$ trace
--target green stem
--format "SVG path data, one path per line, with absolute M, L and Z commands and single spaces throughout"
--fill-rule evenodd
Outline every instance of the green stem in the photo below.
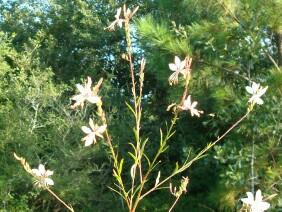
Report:
M 155 166 L 157 160 L 159 156 L 163 151 L 163 150 L 165 147 L 169 138 L 171 137 L 171 133 L 173 128 L 176 123 L 178 115 L 178 111 L 175 111 L 174 117 L 172 121 L 166 136 L 162 144 L 150 165 L 148 169 L 148 170 L 143 178 L 143 181 L 141 181 L 140 187 L 136 198 L 135 201 L 133 208 L 132 207 L 131 212 L 133 212 L 136 210 L 139 203 L 144 196 L 144 195 L 141 196 L 144 186 L 147 181 L 147 179 L 149 175 Z M 149 193 L 156 189 L 155 188 L 151 189 Z
M 194 162 L 202 157 L 207 151 L 221 140 L 232 130 L 241 122 L 247 117 L 251 110 L 248 110 L 246 114 L 240 118 L 237 122 L 228 129 L 222 136 L 218 137 L 218 139 L 209 145 L 204 149 L 194 158 L 191 161 L 184 163 L 184 165 L 175 172 L 166 178 L 157 185 L 145 193 L 141 196 L 139 196 L 139 201 L 149 194 L 150 193 L 155 190 L 174 176 L 184 171 L 194 163 L 192 162 Z
M 120 179 L 120 183 L 121 189 L 123 193 L 124 199 L 126 200 L 126 204 L 128 205 L 128 208 L 130 204 L 129 203 L 126 191 L 125 192 L 124 184 L 122 180 L 121 176 L 118 170 L 119 169 L 118 162 L 118 157 L 114 150 L 109 133 L 107 129 L 106 130 L 105 135 L 106 133 L 106 139 L 108 143 L 108 145 L 110 149 L 114 162 L 114 167 L 118 176 Z M 107 121 L 106 116 L 101 103 L 101 105 L 98 106 L 98 113 L 100 114 L 103 124 L 107 124 Z
M 142 173 L 141 164 L 140 145 L 140 126 L 141 114 L 140 105 L 141 97 L 138 98 L 136 94 L 136 86 L 134 73 L 132 57 L 132 47 L 130 35 L 130 30 L 129 19 L 125 19 L 125 26 L 126 40 L 128 48 L 128 57 L 130 68 L 130 72 L 132 83 L 132 91 L 134 102 L 135 120 L 136 126 L 135 124 L 136 132 L 135 134 L 136 138 L 136 150 L 135 155 L 138 161 L 139 173 L 141 181 L 142 181 Z M 134 196 L 135 178 L 135 171 L 132 177 L 131 193 L 130 202 L 130 209 L 132 206 L 132 204 Z

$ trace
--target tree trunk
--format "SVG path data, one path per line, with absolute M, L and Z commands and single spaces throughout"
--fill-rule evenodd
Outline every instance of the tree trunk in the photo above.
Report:
M 278 63 L 279 67 L 282 67 L 282 25 L 281 25 L 277 27 L 276 32 L 277 41 L 278 53 Z

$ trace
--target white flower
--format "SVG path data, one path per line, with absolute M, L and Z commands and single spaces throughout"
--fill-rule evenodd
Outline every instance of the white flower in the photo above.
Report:
M 75 108 L 78 106 L 82 106 L 80 107 L 83 108 L 85 99 L 91 103 L 97 103 L 101 101 L 101 98 L 96 95 L 95 96 L 93 92 L 92 94 L 91 87 L 92 81 L 90 77 L 88 77 L 84 87 L 82 85 L 78 84 L 76 84 L 76 86 L 80 92 L 80 94 L 74 96 L 70 99 L 77 101 L 70 107 L 74 109 Z
M 82 126 L 82 131 L 88 135 L 83 138 L 80 140 L 85 141 L 85 146 L 89 146 L 93 143 L 97 143 L 96 138 L 96 136 L 103 138 L 102 134 L 106 129 L 107 125 L 106 124 L 99 127 L 98 125 L 94 125 L 94 123 L 92 119 L 90 117 L 89 122 L 90 128 L 86 127 L 87 126 Z
M 266 210 L 270 207 L 270 204 L 266 202 L 262 201 L 262 196 L 260 188 L 256 193 L 255 196 L 255 200 L 253 193 L 249 192 L 246 193 L 248 197 L 249 198 L 242 198 L 241 201 L 246 204 L 250 206 L 251 210 L 251 212 L 262 212 Z
M 44 165 L 40 164 L 38 168 L 39 169 L 33 169 L 31 170 L 33 175 L 37 177 L 38 179 L 35 184 L 36 185 L 39 187 L 47 186 L 50 185 L 54 185 L 54 183 L 52 179 L 50 178 L 48 178 L 48 176 L 53 175 L 53 171 L 47 170 L 46 172 Z
M 107 29 L 111 31 L 115 29 L 116 28 L 114 28 L 117 23 L 121 29 L 122 25 L 122 24 L 125 20 L 120 18 L 120 16 L 122 8 L 121 7 L 117 9 L 117 12 L 115 16 L 116 19 L 105 29 Z
M 261 84 L 258 84 L 254 82 L 253 82 L 252 86 L 247 86 L 246 89 L 248 93 L 252 94 L 252 97 L 250 98 L 248 102 L 255 103 L 259 104 L 259 105 L 263 104 L 263 101 L 260 97 L 265 93 L 268 88 L 268 86 L 264 87 L 264 88 L 259 85 Z
M 190 110 L 191 114 L 191 116 L 194 116 L 195 115 L 199 117 L 201 112 L 202 115 L 203 113 L 203 111 L 200 111 L 195 108 L 197 104 L 197 102 L 196 101 L 192 103 L 191 102 L 191 95 L 189 95 L 185 101 L 184 99 L 183 105 L 179 107 L 182 110 Z
M 124 8 L 124 17 L 128 18 L 129 16 L 130 18 L 131 12 L 130 8 L 127 8 L 126 10 L 126 6 L 125 4 L 123 10 Z
M 126 5 L 124 4 L 123 8 L 124 12 L 124 16 L 126 20 L 128 20 L 136 13 L 139 8 L 139 6 L 136 7 L 132 13 L 131 11 L 128 7 L 126 10 Z
M 117 14 L 115 15 L 116 21 L 120 28 L 122 27 L 122 24 L 123 20 L 119 18 L 119 17 L 121 13 L 121 7 L 117 9 Z
M 176 55 L 175 58 L 175 63 L 170 63 L 169 66 L 170 70 L 174 71 L 174 72 L 169 78 L 169 83 L 170 85 L 175 84 L 179 83 L 178 82 L 178 74 L 181 73 L 186 77 L 187 72 L 188 73 L 186 69 L 185 68 L 186 61 L 181 61 Z

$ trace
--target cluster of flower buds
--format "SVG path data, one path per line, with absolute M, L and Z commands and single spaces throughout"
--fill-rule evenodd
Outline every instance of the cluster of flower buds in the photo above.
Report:
M 175 196 L 175 197 L 179 197 L 179 196 L 183 194 L 181 193 L 186 193 L 187 191 L 187 186 L 189 182 L 189 178 L 187 177 L 182 177 L 181 184 L 179 187 L 179 188 L 178 192 L 175 186 L 173 190 L 172 185 L 171 183 L 170 186 L 170 190 L 171 194 Z

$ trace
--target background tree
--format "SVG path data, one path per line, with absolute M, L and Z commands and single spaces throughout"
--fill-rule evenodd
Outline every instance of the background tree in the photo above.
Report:
M 32 1 L 6 1 L 1 3 L 1 49 L 1 91 L 3 106 L 1 110 L 1 135 L 2 139 L 1 146 L 2 169 L 1 173 L 2 209 L 7 210 L 49 210 L 62 207 L 44 192 L 33 191 L 28 193 L 33 185 L 24 176 L 23 171 L 13 169 L 14 160 L 10 155 L 16 151 L 19 155 L 28 156 L 32 166 L 38 166 L 38 162 L 47 163 L 47 168 L 56 167 L 54 178 L 60 196 L 77 208 L 95 208 L 99 210 L 109 210 L 117 204 L 113 196 L 104 185 L 110 182 L 111 176 L 110 161 L 104 151 L 105 146 L 101 145 L 93 150 L 86 149 L 81 145 L 80 140 L 83 133 L 79 127 L 86 124 L 86 110 L 79 112 L 70 111 L 70 93 L 74 93 L 74 82 L 81 83 L 81 79 L 89 75 L 97 79 L 101 76 L 107 79 L 102 89 L 108 106 L 115 101 L 115 106 L 109 107 L 109 119 L 114 126 L 124 117 L 118 116 L 119 108 L 119 101 L 113 100 L 123 96 L 117 87 L 118 83 L 113 82 L 115 74 L 112 66 L 121 63 L 121 59 L 114 59 L 115 51 L 122 52 L 123 45 L 119 37 L 105 32 L 104 28 L 107 24 L 107 13 L 111 3 L 97 4 L 101 1 L 94 2 L 76 1 L 50 1 L 44 2 Z M 112 131 L 120 132 L 118 127 Z M 72 84 L 71 88 L 66 84 Z
M 279 192 L 281 185 L 278 165 L 280 160 L 278 154 L 273 157 L 268 154 L 280 148 L 281 134 L 281 113 L 276 108 L 281 108 L 281 68 L 279 68 L 279 36 L 274 36 L 277 32 L 277 27 L 281 25 L 281 17 L 278 12 L 282 5 L 279 1 L 269 1 L 267 4 L 255 1 L 196 1 L 186 0 L 174 2 L 162 0 L 157 2 L 158 11 L 142 18 L 136 23 L 138 33 L 142 38 L 142 47 L 145 51 L 150 67 L 147 71 L 152 73 L 156 76 L 157 82 L 155 86 L 160 86 L 164 89 L 156 89 L 160 96 L 166 90 L 166 105 L 178 98 L 176 89 L 168 89 L 168 78 L 171 73 L 168 67 L 168 63 L 173 61 L 175 55 L 183 58 L 187 55 L 193 57 L 193 87 L 190 92 L 199 102 L 206 115 L 203 119 L 191 120 L 185 116 L 179 120 L 179 128 L 181 133 L 174 137 L 177 144 L 174 151 L 179 154 L 173 159 L 177 160 L 187 154 L 187 149 L 193 147 L 195 151 L 210 140 L 222 134 L 245 110 L 246 95 L 245 86 L 252 81 L 270 85 L 264 105 L 257 109 L 257 112 L 250 116 L 248 122 L 241 125 L 226 138 L 225 142 L 215 148 L 212 154 L 196 164 L 190 174 L 190 191 L 184 204 L 194 211 L 201 211 L 205 208 L 225 211 L 239 207 L 238 201 L 245 190 L 260 188 L 265 191 L 266 195 Z M 277 207 L 281 207 L 279 198 L 275 199 Z M 180 205 L 178 210 L 182 210 Z
M 199 106 L 205 113 L 203 117 L 197 120 L 184 113 L 176 125 L 177 133 L 170 144 L 170 152 L 161 158 L 163 166 L 162 175 L 166 175 L 167 168 L 181 162 L 190 154 L 192 155 L 227 129 L 245 112 L 248 99 L 245 89 L 253 80 L 269 87 L 263 105 L 257 108 L 254 113 L 208 156 L 197 162 L 187 174 L 190 179 L 187 197 L 182 199 L 175 210 L 180 211 L 202 211 L 206 208 L 224 211 L 241 206 L 238 202 L 247 190 L 261 188 L 265 197 L 269 194 L 278 193 L 281 189 L 281 157 L 279 153 L 281 146 L 281 92 L 282 88 L 281 59 L 281 29 L 282 22 L 280 13 L 282 6 L 279 0 L 257 1 L 176 0 L 172 2 L 168 0 L 143 0 L 138 2 L 140 8 L 133 33 L 134 39 L 134 58 L 145 56 L 147 60 L 144 90 L 143 119 L 146 124 L 142 126 L 142 133 L 150 138 L 148 149 L 154 153 L 158 140 L 156 136 L 160 127 L 164 127 L 172 114 L 166 112 L 167 106 L 180 98 L 181 92 L 178 88 L 168 86 L 168 78 L 171 74 L 168 64 L 173 63 L 175 55 L 183 59 L 188 55 L 193 58 L 192 77 L 190 90 L 193 100 L 197 100 Z M 1 208 L 8 211 L 56 210 L 62 207 L 43 191 L 33 190 L 31 182 L 22 169 L 14 169 L 18 164 L 11 155 L 15 151 L 21 156 L 28 158 L 31 165 L 37 167 L 39 162 L 46 163 L 47 168 L 55 167 L 54 178 L 56 189 L 61 197 L 78 210 L 88 210 L 109 211 L 122 206 L 122 201 L 107 189 L 105 185 L 111 185 L 112 176 L 111 161 L 105 153 L 107 148 L 102 142 L 94 148 L 86 149 L 80 141 L 83 133 L 79 127 L 88 123 L 85 117 L 96 117 L 94 110 L 71 111 L 69 97 L 75 93 L 75 83 L 81 83 L 88 75 L 96 82 L 100 77 L 104 78 L 101 92 L 110 124 L 109 128 L 114 143 L 121 146 L 120 155 L 127 155 L 127 145 L 133 135 L 128 129 L 131 123 L 126 121 L 129 114 L 124 102 L 130 100 L 131 84 L 126 61 L 122 59 L 122 54 L 126 52 L 125 39 L 118 28 L 115 33 L 106 32 L 104 28 L 112 21 L 117 8 L 123 5 L 124 1 L 78 0 L 51 0 L 47 1 L 27 0 L 23 1 L 7 0 L 0 2 L 0 100 L 1 104 L 0 115 L 1 144 L 0 149 L 0 172 Z M 141 205 L 140 210 L 154 210 L 157 204 L 174 198 L 170 193 L 159 191 Z M 281 198 L 277 197 L 271 201 L 274 210 L 281 207 Z M 137 6 L 137 1 L 125 1 L 131 9 Z M 159 209 L 166 211 L 170 205 L 165 204 Z

